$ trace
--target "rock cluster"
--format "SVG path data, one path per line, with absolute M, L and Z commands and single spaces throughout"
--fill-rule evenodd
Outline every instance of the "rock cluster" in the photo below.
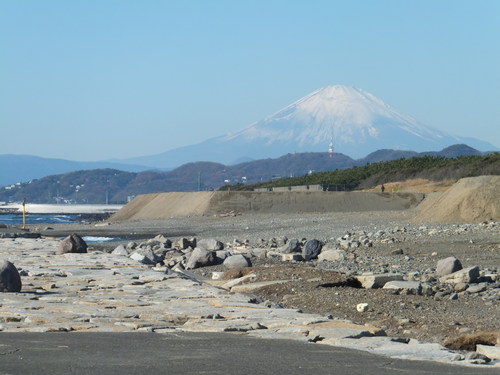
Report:
M 366 231 L 354 229 L 340 235 L 311 238 L 278 236 L 268 239 L 254 238 L 226 240 L 211 238 L 168 238 L 162 235 L 142 242 L 131 242 L 118 246 L 109 254 L 89 250 L 73 252 L 58 251 L 58 247 L 72 247 L 80 241 L 67 239 L 68 246 L 44 239 L 6 239 L 0 241 L 0 256 L 9 258 L 18 268 L 26 293 L 3 293 L 0 302 L 4 312 L 0 319 L 0 331 L 142 331 L 165 332 L 175 330 L 247 332 L 258 337 L 291 338 L 333 345 L 354 346 L 377 353 L 418 352 L 421 359 L 426 349 L 439 352 L 440 358 L 450 359 L 450 354 L 437 344 L 421 344 L 415 340 L 385 337 L 384 330 L 312 314 L 303 314 L 296 310 L 282 308 L 275 303 L 237 294 L 252 292 L 259 282 L 262 287 L 267 282 L 256 280 L 250 269 L 245 273 L 240 270 L 262 262 L 275 262 L 281 264 L 302 264 L 326 270 L 333 270 L 356 279 L 366 289 L 381 289 L 390 294 L 436 300 L 460 300 L 465 296 L 476 296 L 476 303 L 495 305 L 500 301 L 500 278 L 496 266 L 487 267 L 469 264 L 467 259 L 448 259 L 429 254 L 424 261 L 405 254 L 404 248 L 393 248 L 412 240 L 440 236 L 458 236 L 476 231 L 498 231 L 498 222 L 439 227 L 413 226 L 409 225 Z M 232 271 L 235 278 L 216 284 L 229 290 L 211 286 L 199 274 L 206 275 L 214 269 Z M 352 307 L 354 313 L 367 314 L 378 306 L 361 301 Z M 483 363 L 488 359 L 471 357 L 469 362 Z M 212 266 L 205 272 L 198 269 Z M 196 270 L 197 274 L 184 270 Z M 466 357 L 456 356 L 460 361 Z
M 144 264 L 156 266 L 157 269 L 172 269 L 177 270 L 192 269 L 219 264 L 224 264 L 226 269 L 250 267 L 252 264 L 248 257 L 242 254 L 237 250 L 228 251 L 224 250 L 224 244 L 218 240 L 209 238 L 199 240 L 192 238 L 193 239 L 181 238 L 174 241 L 159 235 L 154 238 L 141 243 L 130 242 L 126 246 L 120 245 L 113 250 L 111 254 L 127 256 Z
M 369 325 L 361 325 L 345 320 L 339 320 L 314 314 L 305 314 L 293 309 L 285 309 L 267 302 L 261 302 L 247 295 L 229 292 L 201 281 L 186 273 L 171 271 L 166 272 L 124 256 L 97 252 L 56 254 L 57 242 L 50 240 L 18 240 L 14 242 L 4 243 L 0 241 L 0 256 L 10 255 L 19 266 L 20 274 L 24 279 L 26 293 L 3 293 L 0 297 L 2 312 L 0 319 L 0 331 L 11 332 L 50 332 L 73 331 L 102 332 L 170 332 L 181 331 L 210 332 L 238 332 L 260 338 L 291 339 L 329 345 L 354 347 L 385 355 L 396 353 L 417 359 L 431 358 L 437 360 L 451 362 L 455 355 L 439 345 L 422 343 L 415 340 L 401 340 L 388 337 L 382 329 Z M 154 247 L 159 245 L 156 239 L 148 243 Z M 4 262 L 5 269 L 11 269 L 11 264 Z M 130 244 L 134 251 L 142 246 Z M 363 311 L 368 307 L 361 305 L 358 310 Z M 164 250 L 150 249 L 156 253 Z M 241 262 L 242 257 L 235 255 Z
M 225 244 L 221 241 L 212 238 L 196 239 L 181 238 L 174 241 L 161 235 L 141 243 L 130 242 L 126 247 L 120 245 L 112 253 L 125 255 L 147 265 L 154 265 L 157 269 L 172 270 L 194 269 L 216 265 L 223 265 L 224 269 L 251 267 L 254 259 L 258 260 L 264 258 L 280 262 L 307 262 L 314 266 L 337 271 L 356 278 L 364 288 L 382 288 L 390 290 L 397 294 L 415 294 L 437 299 L 447 298 L 457 299 L 466 294 L 476 294 L 486 302 L 492 303 L 500 301 L 500 277 L 496 268 L 488 269 L 474 266 L 463 269 L 461 261 L 454 257 L 436 260 L 434 267 L 423 268 L 416 264 L 413 258 L 406 256 L 402 257 L 402 251 L 393 253 L 396 264 L 387 264 L 387 257 L 366 256 L 364 249 L 372 248 L 376 242 L 377 246 L 404 242 L 411 237 L 429 236 L 450 232 L 424 227 L 398 227 L 373 232 L 357 231 L 350 231 L 339 237 L 322 241 L 317 239 L 289 239 L 285 237 L 253 240 L 249 239 L 237 239 Z M 452 234 L 463 233 L 475 229 L 496 228 L 496 222 L 486 224 L 466 224 L 457 226 Z

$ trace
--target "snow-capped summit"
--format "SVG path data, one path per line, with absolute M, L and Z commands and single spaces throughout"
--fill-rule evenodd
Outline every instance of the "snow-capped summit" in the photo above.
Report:
M 428 128 L 409 116 L 403 115 L 373 95 L 363 90 L 347 86 L 336 85 L 322 88 L 317 90 L 270 116 L 234 134 L 224 137 L 227 142 L 241 137 L 249 142 L 260 139 L 268 144 L 280 142 L 295 142 L 295 148 L 312 150 L 312 147 L 327 144 L 332 137 L 336 149 L 353 156 L 362 155 L 380 148 L 411 149 L 416 141 L 434 142 L 447 137 L 444 133 Z M 384 143 L 385 147 L 379 147 L 380 142 Z M 369 143 L 378 143 L 371 148 Z M 412 143 L 409 138 L 417 137 Z M 458 137 L 452 142 L 457 143 Z
M 453 144 L 464 143 L 482 151 L 495 150 L 494 146 L 476 139 L 456 137 L 426 126 L 409 116 L 402 114 L 372 94 L 360 89 L 347 86 L 337 85 L 322 88 L 315 91 L 273 114 L 236 132 L 213 138 L 198 144 L 179 148 L 157 155 L 127 160 L 127 162 L 163 168 L 177 166 L 186 162 L 199 161 L 211 161 L 230 164 L 236 160 L 270 158 L 296 152 L 328 152 L 331 141 L 335 153 L 342 153 L 354 158 L 360 158 L 380 149 L 410 150 L 419 152 L 440 150 Z

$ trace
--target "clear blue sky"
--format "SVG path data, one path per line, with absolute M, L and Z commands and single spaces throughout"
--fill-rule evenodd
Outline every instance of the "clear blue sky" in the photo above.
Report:
M 241 129 L 321 87 L 334 84 L 350 85 L 367 90 L 397 109 L 425 124 L 455 135 L 476 137 L 500 146 L 500 0 L 377 0 L 300 0 L 227 0 L 164 0 L 0 0 L 0 154 L 12 153 L 80 160 L 96 160 L 151 155 Z

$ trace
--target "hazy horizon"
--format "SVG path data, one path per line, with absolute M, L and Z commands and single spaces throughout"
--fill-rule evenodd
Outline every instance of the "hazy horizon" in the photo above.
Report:
M 0 3 L 0 55 L 3 73 L 0 88 L 2 131 L 8 141 L 3 142 L 0 154 L 23 154 L 71 160 L 88 161 L 131 158 L 155 154 L 240 130 L 268 116 L 320 87 L 339 84 L 357 87 L 372 93 L 393 107 L 426 125 L 460 137 L 474 137 L 500 147 L 500 89 L 500 23 L 500 2 L 493 0 L 477 2 L 451 0 L 408 2 L 394 0 L 368 1 L 286 1 L 282 0 L 237 2 L 227 0 L 203 1 L 143 1 L 120 0 L 99 1 L 27 0 Z

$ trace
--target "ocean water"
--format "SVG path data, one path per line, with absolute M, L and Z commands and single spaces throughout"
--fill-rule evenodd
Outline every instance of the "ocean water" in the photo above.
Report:
M 28 214 L 26 220 L 26 224 L 38 224 L 42 225 L 47 224 L 58 224 L 69 223 L 74 222 L 71 220 L 75 218 L 80 215 L 73 214 L 69 215 L 61 214 Z M 16 225 L 21 226 L 23 223 L 22 214 L 0 214 L 0 223 L 11 225 Z M 100 242 L 119 241 L 123 239 L 116 237 L 106 237 L 88 236 L 84 236 L 83 238 L 85 242 L 89 243 Z
M 79 215 L 73 214 L 28 214 L 26 217 L 26 224 L 52 224 L 69 223 Z M 0 214 L 0 223 L 11 225 L 23 225 L 23 219 L 22 214 Z

